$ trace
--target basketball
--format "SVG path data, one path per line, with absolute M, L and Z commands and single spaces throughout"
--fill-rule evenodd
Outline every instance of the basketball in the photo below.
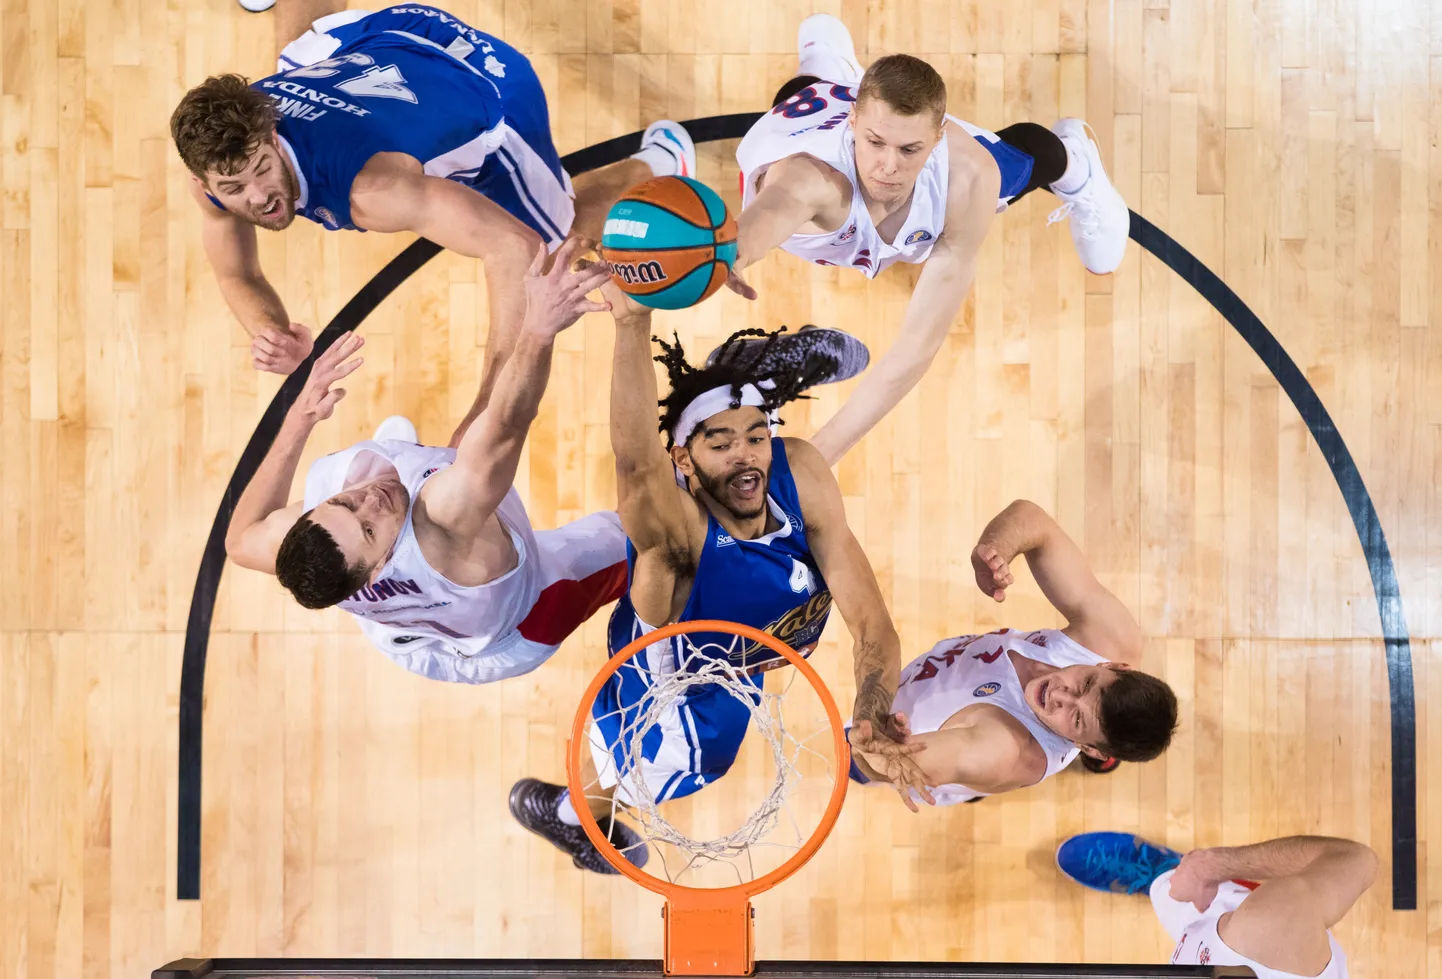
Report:
M 703 184 L 687 177 L 664 176 L 641 183 L 625 193 L 610 209 L 604 227 L 602 255 L 609 264 L 613 281 L 638 302 L 653 308 L 680 309 L 692 306 L 713 294 L 726 279 L 737 254 L 737 225 L 720 196 Z

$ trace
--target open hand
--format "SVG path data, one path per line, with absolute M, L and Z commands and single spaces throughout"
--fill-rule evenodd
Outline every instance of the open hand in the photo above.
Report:
M 853 751 L 861 753 L 870 767 L 885 778 L 899 793 L 903 801 L 912 812 L 920 812 L 912 796 L 913 791 L 929 805 L 935 805 L 935 800 L 925 782 L 924 774 L 913 756 L 921 750 L 922 745 L 906 740 L 910 737 L 909 723 L 904 715 L 890 715 L 879 726 L 870 720 L 860 720 L 854 723 L 848 736 Z
M 550 338 L 570 327 L 586 312 L 604 311 L 610 308 L 609 303 L 590 300 L 587 295 L 600 287 L 610 276 L 603 266 L 598 268 L 594 263 L 579 263 L 572 269 L 576 254 L 588 244 L 578 237 L 571 237 L 560 246 L 550 271 L 544 272 L 548 254 L 544 242 L 538 247 L 537 254 L 526 274 L 524 284 L 527 297 L 526 330 Z
M 981 591 L 999 603 L 1005 600 L 1006 589 L 1015 582 L 1009 566 L 1009 560 L 1003 557 L 994 545 L 980 542 L 972 551 L 971 560 L 977 584 Z
M 578 268 L 597 268 L 605 272 L 605 280 L 600 287 L 601 292 L 614 316 L 618 321 L 638 318 L 645 319 L 648 324 L 652 309 L 635 301 L 631 296 L 624 292 L 611 276 L 609 263 L 602 257 L 597 261 L 586 260 L 578 263 Z
M 1219 882 L 1210 868 L 1211 861 L 1208 856 L 1209 850 L 1197 849 L 1185 854 L 1169 882 L 1170 895 L 1173 900 L 1192 903 L 1199 911 L 1207 911 L 1217 894 Z
M 350 359 L 365 343 L 364 338 L 349 331 L 341 336 L 314 362 L 308 378 L 290 411 L 312 423 L 330 418 L 336 403 L 347 395 L 344 388 L 331 388 L 334 384 L 361 366 L 363 358 Z
M 268 327 L 254 335 L 251 348 L 253 366 L 257 370 L 287 375 L 293 372 L 312 352 L 313 342 L 310 330 L 301 324 L 291 323 L 284 327 Z
M 749 300 L 756 300 L 758 295 L 755 289 L 745 281 L 739 270 L 732 266 L 729 270 L 726 286 L 737 294 Z

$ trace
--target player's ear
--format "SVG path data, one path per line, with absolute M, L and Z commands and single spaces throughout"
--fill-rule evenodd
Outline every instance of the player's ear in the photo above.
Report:
M 1110 757 L 1107 753 L 1100 750 L 1094 747 L 1078 744 L 1081 753 L 1096 760 L 1105 760 Z
M 688 478 L 694 474 L 695 466 L 688 449 L 683 445 L 678 444 L 671 447 L 670 454 L 674 465 Z

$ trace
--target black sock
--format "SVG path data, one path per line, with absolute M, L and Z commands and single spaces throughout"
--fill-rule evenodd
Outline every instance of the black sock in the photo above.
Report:
M 1036 123 L 1024 122 L 1011 125 L 997 132 L 1001 140 L 1031 156 L 1034 161 L 1031 177 L 1026 187 L 1011 199 L 1016 200 L 1035 189 L 1044 188 L 1061 179 L 1067 168 L 1068 158 L 1066 147 L 1057 136 L 1048 129 Z

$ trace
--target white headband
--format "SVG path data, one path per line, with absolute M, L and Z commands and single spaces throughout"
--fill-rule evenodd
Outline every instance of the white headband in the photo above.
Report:
M 703 392 L 694 399 L 682 412 L 672 431 L 673 442 L 678 445 L 684 445 L 695 431 L 706 419 L 735 407 L 753 406 L 761 407 L 765 404 L 761 390 L 754 384 L 746 383 L 740 386 L 740 405 L 735 405 L 734 385 L 728 384 L 716 387 Z M 768 423 L 774 422 L 774 418 L 768 416 Z

